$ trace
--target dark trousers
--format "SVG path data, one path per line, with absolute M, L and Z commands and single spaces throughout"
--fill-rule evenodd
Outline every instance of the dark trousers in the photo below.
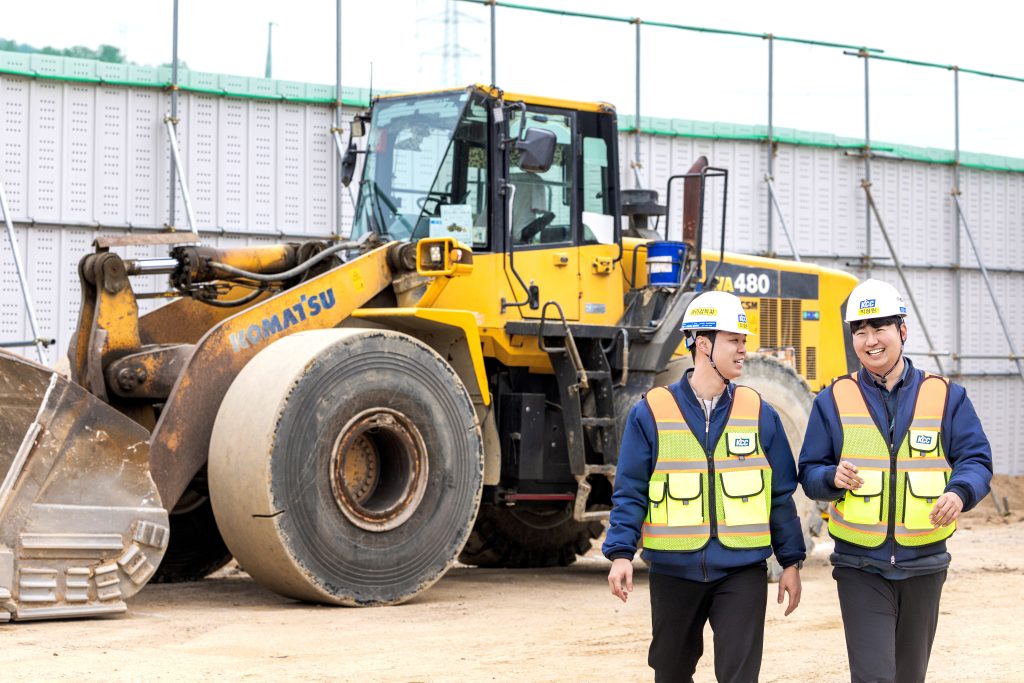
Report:
M 698 661 L 703 653 L 703 627 L 709 620 L 714 636 L 715 671 L 717 680 L 722 683 L 751 683 L 757 681 L 762 658 L 764 626 L 767 595 L 767 576 L 764 566 L 755 566 L 737 571 L 718 581 L 711 583 L 695 582 L 652 572 L 649 577 L 653 633 L 648 662 L 655 671 L 656 683 L 690 683 Z
M 837 584 L 846 640 L 852 683 L 920 683 L 924 681 L 937 624 L 942 587 L 946 577 L 946 571 L 900 580 L 888 580 L 877 574 L 852 568 L 837 567 L 832 571 Z

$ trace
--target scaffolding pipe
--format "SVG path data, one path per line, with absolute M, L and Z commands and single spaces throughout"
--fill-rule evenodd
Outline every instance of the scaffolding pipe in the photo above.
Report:
M 962 303 L 962 274 L 960 269 L 961 261 L 961 249 L 959 223 L 959 212 L 954 229 L 953 243 L 954 253 L 953 260 L 955 265 L 954 276 L 954 314 L 955 318 L 954 331 L 954 347 L 958 353 L 962 349 L 962 319 L 960 314 Z M 960 195 L 960 132 L 959 109 L 959 70 L 954 67 L 954 135 L 955 141 L 954 152 L 953 175 L 954 181 L 953 193 L 954 199 Z M 958 373 L 962 370 L 959 357 L 954 362 L 954 370 Z
M 1024 380 L 1024 368 L 1015 348 L 1011 334 L 1006 323 L 989 277 L 967 221 L 958 195 L 954 194 L 953 198 L 957 209 L 959 222 L 963 227 L 969 243 L 981 270 L 982 276 L 996 312 L 997 317 L 1010 349 L 1010 357 L 1014 360 L 1022 380 Z
M 773 191 L 774 167 L 773 110 L 773 53 L 774 37 L 769 33 L 767 37 L 768 45 L 768 98 L 767 121 L 767 173 L 765 177 L 769 194 L 766 214 L 767 226 L 767 239 L 766 252 L 769 257 L 774 256 L 773 215 L 773 202 L 778 209 L 778 204 Z M 780 210 L 780 219 L 784 221 L 783 217 Z
M 870 126 L 870 100 L 869 77 L 869 61 L 866 57 L 866 52 L 859 51 L 864 59 L 864 99 L 865 121 L 864 162 L 864 185 L 870 199 L 871 173 L 871 149 Z M 867 277 L 870 278 L 872 274 L 872 238 L 871 210 L 865 210 L 865 268 Z
M 45 365 L 47 361 L 44 349 L 47 344 L 40 336 L 38 324 L 27 281 L 24 266 L 21 260 L 20 250 L 15 233 L 3 182 L 0 179 L 0 209 L 3 213 L 5 226 L 12 253 L 16 271 L 27 313 L 33 339 L 25 345 L 35 345 L 39 362 Z
M 172 62 L 171 69 L 172 79 L 170 89 L 170 117 L 176 125 L 178 114 L 178 34 L 179 0 L 174 0 L 173 7 L 172 34 Z M 176 193 L 175 178 L 178 172 L 177 165 L 178 161 L 177 155 L 172 153 L 169 172 L 169 215 L 168 226 L 172 228 L 176 225 Z
M 181 190 L 184 204 L 189 225 L 190 231 L 198 237 L 199 234 L 194 214 L 189 191 L 180 160 L 180 154 L 173 121 L 171 116 L 165 119 L 165 127 L 168 135 L 172 157 L 176 171 L 177 180 Z
M 490 56 L 491 78 L 491 85 L 497 85 L 496 72 L 496 4 L 495 0 L 489 0 L 490 28 Z
M 778 213 L 783 232 L 795 261 L 801 261 L 800 257 L 793 241 L 780 206 L 775 192 L 773 179 L 769 176 L 765 177 L 768 189 L 770 205 L 769 210 L 773 204 Z M 768 216 L 771 217 L 771 211 Z M 773 252 L 771 255 L 774 256 Z
M 336 176 L 336 182 L 339 189 L 335 223 L 331 236 L 337 238 L 340 233 L 343 220 L 343 204 L 340 190 L 343 186 L 342 179 L 342 161 L 344 157 L 344 150 L 342 146 L 340 137 L 343 126 L 342 58 L 342 5 L 341 0 L 336 0 L 336 68 L 335 91 L 335 110 L 334 125 L 331 130 L 332 136 L 338 149 L 338 162 Z
M 918 317 L 919 323 L 928 344 L 930 353 L 936 349 L 924 320 L 923 312 L 916 302 L 913 293 L 891 239 L 882 219 L 870 189 L 870 184 L 866 180 L 862 185 L 866 196 L 869 209 L 874 215 L 904 287 L 904 290 Z M 934 357 L 940 374 L 945 372 L 937 353 Z
M 640 145 L 641 123 L 640 105 L 641 101 L 641 21 L 638 17 L 633 20 L 635 26 L 635 110 L 634 157 L 634 175 L 635 187 L 639 189 L 641 185 L 640 177 L 641 159 Z

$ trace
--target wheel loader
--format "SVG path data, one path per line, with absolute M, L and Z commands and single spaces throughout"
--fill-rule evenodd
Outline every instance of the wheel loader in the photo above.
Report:
M 677 380 L 689 363 L 679 328 L 686 305 L 698 291 L 715 286 L 742 296 L 752 330 L 745 379 L 780 410 L 792 440 L 801 438 L 813 390 L 848 369 L 839 308 L 856 281 L 847 274 L 807 264 L 703 250 L 706 188 L 728 179 L 703 158 L 668 182 L 666 202 L 683 201 L 683 226 L 669 226 L 672 209 L 657 203 L 657 193 L 620 188 L 616 114 L 613 106 L 518 95 L 477 85 L 462 89 L 379 98 L 356 118 L 342 168 L 346 185 L 361 167 L 352 232 L 345 240 L 224 248 L 203 247 L 189 232 L 100 237 L 79 264 L 83 304 L 68 354 L 70 376 L 0 351 L 0 621 L 115 614 L 148 582 L 199 579 L 234 558 L 255 581 L 284 596 L 315 603 L 358 606 L 401 603 L 428 588 L 455 562 L 489 567 L 565 566 L 590 547 L 608 513 L 621 431 L 628 409 L 649 387 Z M 171 302 L 140 317 L 133 277 L 166 274 Z M 136 245 L 165 245 L 167 257 L 126 260 L 117 250 Z

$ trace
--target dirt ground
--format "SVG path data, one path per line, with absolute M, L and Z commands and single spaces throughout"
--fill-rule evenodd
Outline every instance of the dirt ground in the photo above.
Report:
M 128 615 L 109 619 L 0 625 L 0 680 L 41 680 L 112 681 L 253 680 L 362 681 L 649 681 L 653 678 L 645 663 L 650 625 L 646 570 L 637 562 L 637 588 L 626 606 L 610 596 L 605 580 L 608 565 L 596 548 L 570 568 L 553 570 L 485 570 L 458 566 L 418 599 L 398 607 L 355 609 L 316 607 L 293 602 L 266 591 L 237 569 L 191 585 L 150 585 L 131 602 Z M 1024 676 L 1020 662 L 1024 584 L 1024 478 L 996 477 L 995 490 L 1009 501 L 1011 516 L 1000 518 L 989 499 L 965 518 L 949 545 L 954 559 L 945 588 L 929 681 L 1022 681 Z M 762 681 L 848 681 L 843 635 L 834 585 L 827 562 L 828 546 L 821 544 L 803 570 L 803 598 L 797 612 L 785 619 L 770 586 Z M 697 672 L 698 681 L 714 681 L 710 656 L 705 656 Z M 711 653 L 708 630 L 706 652 Z

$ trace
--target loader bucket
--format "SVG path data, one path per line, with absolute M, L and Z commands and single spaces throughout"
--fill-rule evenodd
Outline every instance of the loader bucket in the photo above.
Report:
M 127 599 L 145 585 L 162 559 L 168 540 L 168 518 L 148 469 L 149 431 L 50 369 L 0 349 L 0 621 L 90 616 L 125 612 Z

